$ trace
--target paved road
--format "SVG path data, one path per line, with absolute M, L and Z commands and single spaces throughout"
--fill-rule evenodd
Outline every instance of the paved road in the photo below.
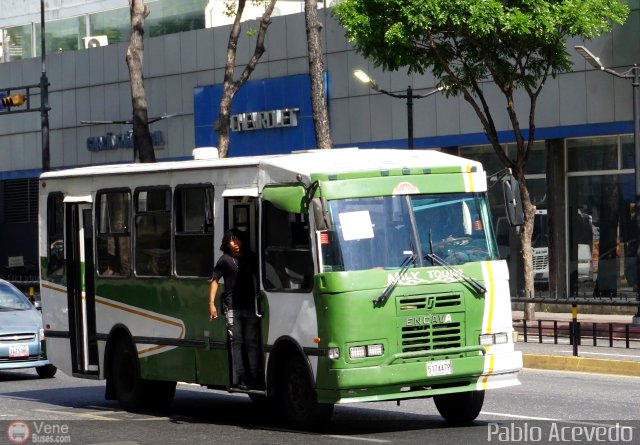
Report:
M 72 378 L 60 373 L 54 379 L 40 380 L 33 371 L 13 372 L 0 372 L 0 444 L 9 443 L 6 433 L 11 421 L 24 420 L 33 434 L 36 429 L 57 428 L 50 436 L 69 443 L 88 445 L 105 444 L 114 445 L 202 443 L 227 444 L 298 444 L 305 442 L 346 445 L 362 443 L 383 443 L 406 444 L 427 443 L 441 444 L 498 442 L 498 434 L 534 426 L 539 425 L 544 436 L 553 424 L 569 428 L 615 428 L 616 424 L 631 428 L 635 444 L 640 440 L 640 378 L 535 370 L 526 369 L 521 374 L 522 385 L 488 393 L 483 411 L 475 424 L 469 427 L 451 427 L 441 420 L 430 399 L 404 401 L 399 407 L 393 402 L 360 404 L 337 407 L 331 426 L 319 433 L 292 431 L 272 420 L 266 412 L 244 396 L 209 391 L 193 385 L 179 385 L 176 399 L 169 414 L 134 414 L 121 411 L 115 403 L 104 400 L 104 382 Z

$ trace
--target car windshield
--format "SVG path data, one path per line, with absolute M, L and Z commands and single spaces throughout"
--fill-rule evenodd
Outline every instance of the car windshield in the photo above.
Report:
M 485 196 L 481 194 L 467 193 L 412 195 L 345 199 L 328 201 L 333 224 L 332 228 L 321 235 L 322 271 L 339 271 L 400 268 L 406 258 L 416 254 L 415 266 L 430 266 L 434 264 L 424 257 L 434 253 L 448 264 L 457 265 L 477 261 L 498 259 L 497 252 Z
M 0 311 L 23 310 L 27 310 L 32 307 L 30 303 L 27 298 L 23 295 L 18 290 L 11 286 L 5 283 L 0 283 Z

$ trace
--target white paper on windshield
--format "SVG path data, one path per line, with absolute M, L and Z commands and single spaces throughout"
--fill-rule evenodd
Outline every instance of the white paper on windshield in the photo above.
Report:
M 370 216 L 369 211 L 358 211 L 352 212 L 339 213 L 339 220 L 341 225 L 342 233 L 344 240 L 347 241 L 359 239 L 369 239 L 374 237 L 373 227 Z

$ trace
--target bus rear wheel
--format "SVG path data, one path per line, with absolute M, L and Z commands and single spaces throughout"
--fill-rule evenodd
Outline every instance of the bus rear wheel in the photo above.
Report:
M 458 393 L 439 395 L 434 396 L 434 401 L 437 409 L 440 414 L 447 422 L 458 425 L 468 424 L 474 421 L 479 414 L 482 408 L 484 400 L 484 391 L 471 391 Z
M 176 382 L 141 379 L 140 375 L 139 362 L 136 349 L 131 340 L 125 337 L 121 337 L 115 342 L 113 358 L 111 364 L 111 377 L 114 394 L 121 407 L 128 411 L 137 411 L 145 409 L 160 411 L 167 409 L 171 404 L 175 394 Z
M 144 380 L 140 378 L 139 367 L 139 363 L 135 347 L 131 341 L 125 337 L 121 337 L 115 340 L 113 358 L 111 364 L 111 376 L 113 388 L 116 398 L 122 408 L 128 411 L 137 411 L 144 407 L 145 384 Z
M 333 414 L 334 404 L 318 404 L 316 392 L 313 387 L 312 380 L 306 362 L 298 355 L 293 355 L 286 361 L 278 382 L 276 397 L 279 406 L 288 424 L 304 429 L 315 429 L 320 428 L 329 422 Z

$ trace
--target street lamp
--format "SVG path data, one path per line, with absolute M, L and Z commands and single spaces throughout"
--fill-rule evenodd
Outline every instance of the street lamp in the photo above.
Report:
M 640 123 L 639 119 L 640 115 L 640 100 L 638 87 L 640 86 L 639 75 L 640 69 L 636 63 L 628 70 L 622 73 L 606 67 L 602 64 L 599 57 L 597 57 L 584 46 L 574 46 L 575 50 L 592 66 L 597 69 L 608 73 L 620 78 L 628 79 L 632 79 L 633 101 L 634 153 L 635 157 L 635 194 L 636 252 L 636 283 L 635 283 L 638 302 L 637 312 L 633 318 L 633 324 L 640 325 Z
M 413 99 L 425 98 L 446 89 L 444 86 L 440 86 L 434 90 L 428 92 L 424 94 L 414 94 L 411 86 L 407 86 L 406 94 L 402 94 L 392 93 L 381 88 L 379 88 L 374 79 L 371 78 L 367 73 L 360 69 L 356 69 L 353 74 L 356 78 L 362 82 L 368 84 L 370 88 L 376 91 L 390 96 L 396 98 L 406 99 L 407 111 L 407 121 L 408 137 L 407 148 L 411 150 L 414 148 L 413 112 Z

